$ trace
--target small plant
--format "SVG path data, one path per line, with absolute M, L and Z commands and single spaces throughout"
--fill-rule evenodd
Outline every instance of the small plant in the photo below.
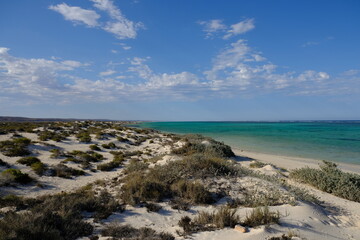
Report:
M 29 166 L 35 163 L 41 162 L 37 157 L 29 156 L 30 157 L 25 157 L 21 158 L 18 160 L 17 161 L 18 163 Z
M 37 174 L 41 176 L 47 169 L 45 165 L 46 164 L 44 164 L 41 162 L 36 162 L 32 164 L 31 165 L 31 169 Z
M 175 199 L 171 199 L 170 204 L 171 208 L 174 209 L 178 210 L 187 211 L 190 209 L 190 204 L 189 202 L 184 200 L 180 198 L 173 198 Z
M 90 133 L 85 132 L 81 132 L 76 135 L 76 136 L 79 141 L 79 142 L 84 143 L 90 143 L 92 140 L 90 135 L 88 134 Z
M 162 208 L 159 204 L 153 203 L 151 203 L 147 202 L 146 204 L 145 202 L 145 206 L 147 210 L 147 212 L 157 212 L 161 210 Z
M 344 172 L 337 168 L 337 165 L 331 162 L 323 161 L 323 164 L 320 165 L 320 169 L 306 168 L 296 169 L 290 173 L 290 177 L 301 182 L 309 184 L 321 190 L 332 194 L 336 196 L 341 197 L 353 201 L 360 202 L 360 175 L 356 174 L 348 173 Z
M 0 150 L 4 155 L 9 157 L 22 156 L 28 155 L 31 153 L 27 150 L 27 146 L 30 145 L 31 141 L 30 139 L 21 137 L 22 138 L 17 138 L 11 141 L 12 140 L 1 141 L 0 144 Z
M 183 199 L 187 199 L 191 202 L 197 204 L 209 204 L 214 202 L 214 201 L 210 193 L 206 190 L 202 184 L 195 182 L 195 183 L 187 181 L 181 180 L 172 185 L 171 188 L 173 194 Z
M 101 146 L 106 149 L 117 149 L 118 147 L 112 142 L 111 142 L 107 144 L 102 144 Z
M 280 215 L 279 211 L 275 212 L 271 212 L 267 206 L 263 207 L 260 207 L 253 209 L 249 215 L 246 215 L 246 217 L 243 223 L 245 226 L 252 227 L 256 227 L 262 225 L 278 224 L 279 223 Z
M 85 172 L 81 170 L 75 169 L 67 166 L 63 164 L 59 164 L 52 168 L 52 170 L 53 174 L 51 175 L 64 178 L 71 178 L 74 176 L 86 175 L 85 174 Z
M 250 163 L 249 167 L 252 168 L 261 168 L 265 166 L 265 164 L 261 162 L 257 161 L 254 161 Z
M 132 239 L 147 240 L 174 240 L 175 238 L 171 234 L 162 232 L 163 233 L 158 233 L 152 229 L 150 228 L 146 228 L 146 227 L 138 229 L 134 228 L 129 225 L 121 225 L 117 223 L 113 223 L 106 226 L 101 233 L 103 235 L 101 236 L 106 236 L 113 237 L 117 239 L 121 239 L 128 240 Z
M 22 184 L 26 184 L 32 182 L 33 180 L 28 174 L 24 173 L 17 169 L 10 168 L 10 169 L 5 170 L 2 172 L 1 173 L 1 177 L 4 185 L 6 185 L 12 182 L 16 182 Z
M 94 151 L 101 151 L 101 149 L 95 144 L 93 144 L 89 146 L 90 149 Z

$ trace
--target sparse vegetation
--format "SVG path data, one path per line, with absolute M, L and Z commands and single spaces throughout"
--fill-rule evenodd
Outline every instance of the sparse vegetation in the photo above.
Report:
M 254 209 L 249 213 L 251 214 L 247 214 L 245 219 L 243 222 L 244 225 L 250 227 L 256 227 L 262 225 L 279 224 L 280 214 L 279 212 L 271 212 L 267 206 L 264 207 L 258 207 Z
M 52 175 L 55 176 L 65 178 L 72 178 L 73 176 L 77 176 L 84 175 L 85 173 L 84 171 L 72 168 L 67 166 L 63 164 L 59 164 L 50 169 L 52 170 Z
M 94 151 L 101 151 L 101 149 L 97 146 L 99 145 L 93 144 L 89 146 L 90 149 Z
M 23 156 L 28 155 L 31 153 L 27 150 L 27 146 L 30 145 L 31 141 L 30 139 L 21 137 L 22 138 L 16 138 L 12 140 L 1 141 L 0 144 L 0 151 L 6 156 L 12 157 L 19 156 Z
M 130 240 L 134 239 L 141 240 L 174 240 L 175 238 L 171 234 L 162 232 L 158 233 L 154 230 L 153 229 L 144 227 L 139 229 L 134 228 L 129 225 L 122 225 L 115 223 L 106 226 L 102 232 L 102 236 L 107 236 L 117 238 L 115 239 Z
M 323 161 L 323 164 L 320 165 L 320 169 L 305 168 L 297 169 L 291 172 L 290 177 L 301 182 L 309 184 L 321 190 L 352 201 L 360 202 L 360 175 L 356 174 L 348 173 L 344 172 L 337 168 L 337 165 L 334 163 Z
M 25 157 L 21 158 L 18 160 L 17 161 L 18 163 L 29 166 L 35 163 L 41 162 L 40 161 L 37 157 L 29 156 L 30 157 Z
M 32 182 L 33 180 L 28 174 L 24 173 L 17 169 L 9 168 L 11 169 L 7 169 L 1 172 L 0 179 L 0 185 L 8 185 L 15 182 L 15 183 L 26 184 Z
M 250 163 L 249 167 L 252 168 L 261 168 L 265 166 L 265 164 L 261 162 L 257 161 L 254 161 Z

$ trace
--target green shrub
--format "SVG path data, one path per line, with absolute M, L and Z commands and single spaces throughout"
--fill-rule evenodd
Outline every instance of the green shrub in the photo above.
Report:
M 38 134 L 40 142 L 41 141 L 45 141 L 52 140 L 57 142 L 61 142 L 61 141 L 66 139 L 66 136 L 62 135 L 64 134 L 53 132 L 55 131 L 43 131 Z
M 27 146 L 31 143 L 31 140 L 26 138 L 17 138 L 13 140 L 0 141 L 0 151 L 6 156 L 12 157 L 17 156 L 23 156 L 28 155 L 31 153 L 27 150 Z
M 320 169 L 313 169 L 308 167 L 294 170 L 290 173 L 290 177 L 301 182 L 309 184 L 321 190 L 352 201 L 360 202 L 360 175 L 356 174 L 348 173 L 344 172 L 337 168 L 337 165 L 331 162 L 323 161 L 323 164 L 320 165 Z
M 278 224 L 279 223 L 280 215 L 279 211 L 275 212 L 271 212 L 267 206 L 263 207 L 260 207 L 256 208 L 251 211 L 250 215 L 246 215 L 246 217 L 243 223 L 243 225 L 250 227 L 256 227 L 262 225 Z
M 186 199 L 193 203 L 198 204 L 210 204 L 214 202 L 214 200 L 212 197 L 210 192 L 206 190 L 202 184 L 195 182 L 195 183 L 183 180 L 179 180 L 179 181 L 171 185 L 172 194 L 182 199 Z
M 0 166 L 9 167 L 9 164 L 1 159 L 0 160 Z
M 79 142 L 86 143 L 90 143 L 92 140 L 90 134 L 86 132 L 81 132 L 76 135 L 76 136 L 79 141 Z
M 29 166 L 35 163 L 41 162 L 37 157 L 29 156 L 30 157 L 25 157 L 21 158 L 18 160 L 17 161 L 18 163 Z
M 235 155 L 229 146 L 228 146 L 223 143 L 214 140 L 210 138 L 206 138 L 201 136 L 202 135 L 187 135 L 183 138 L 186 142 L 186 143 L 183 147 L 175 149 L 172 152 L 175 154 L 188 156 L 186 155 L 199 154 L 210 156 L 213 157 L 225 158 L 234 157 Z
M 104 171 L 110 171 L 114 169 L 115 168 L 121 167 L 119 166 L 122 164 L 116 161 L 111 161 L 111 162 L 100 164 L 97 165 L 97 170 Z
M 261 168 L 265 166 L 266 164 L 263 163 L 258 161 L 253 161 L 255 162 L 251 162 L 249 166 L 251 168 Z
M 12 213 L 6 214 L 3 219 L 0 220 L 0 240 L 32 240 L 41 239 L 64 240 L 74 240 L 80 237 L 90 235 L 94 229 L 90 224 L 82 221 L 81 218 L 69 215 L 67 216 L 62 216 L 55 212 L 45 211 L 47 212 L 28 212 L 20 214 Z
M 93 144 L 94 145 L 90 145 L 89 148 L 94 151 L 101 151 L 101 150 L 97 145 Z
M 75 169 L 67 166 L 63 164 L 58 164 L 52 168 L 53 174 L 51 175 L 64 178 L 71 178 L 74 176 L 86 175 L 85 174 L 85 172 L 81 170 Z
M 233 228 L 235 225 L 240 223 L 240 217 L 236 213 L 236 211 L 226 207 L 222 207 L 216 211 L 211 212 L 207 212 L 203 211 L 198 213 L 198 214 L 193 221 L 188 217 L 186 216 L 181 219 L 178 224 L 183 229 L 183 233 L 180 235 L 187 235 L 195 232 L 202 231 L 210 231 L 227 227 Z
M 47 168 L 46 168 L 45 164 L 44 164 L 41 162 L 36 162 L 32 164 L 31 163 L 31 167 L 33 171 L 37 174 L 41 176 L 45 172 Z
M 29 183 L 34 180 L 28 175 L 29 174 L 23 173 L 17 169 L 9 168 L 11 169 L 3 170 L 5 171 L 1 172 L 1 176 L 4 180 L 5 184 L 7 184 L 13 182 L 13 181 L 21 184 L 25 184 Z
M 101 232 L 102 236 L 107 236 L 112 237 L 116 239 L 129 240 L 135 239 L 140 240 L 173 240 L 176 238 L 175 237 L 168 233 L 163 233 L 165 232 L 158 233 L 152 229 L 144 227 L 139 229 L 134 228 L 129 225 L 122 225 L 115 223 L 114 223 L 107 225 Z
M 107 144 L 102 144 L 102 147 L 106 149 L 117 149 L 118 147 L 112 142 L 111 142 Z

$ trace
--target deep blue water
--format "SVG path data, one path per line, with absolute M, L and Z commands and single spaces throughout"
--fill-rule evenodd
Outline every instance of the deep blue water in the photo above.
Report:
M 192 133 L 196 133 L 211 137 L 239 149 L 257 152 L 281 155 L 310 158 L 316 159 L 350 163 L 360 164 L 360 121 L 344 121 L 342 122 L 241 122 L 145 122 L 138 125 L 145 128 L 151 128 L 167 132 L 183 134 Z

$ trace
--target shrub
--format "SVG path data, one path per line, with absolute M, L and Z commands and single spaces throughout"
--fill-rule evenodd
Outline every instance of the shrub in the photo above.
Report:
M 279 223 L 280 215 L 279 211 L 275 212 L 271 212 L 267 206 L 263 207 L 260 207 L 256 208 L 251 211 L 250 215 L 246 215 L 246 217 L 243 223 L 245 226 L 252 227 L 256 227 L 262 225 L 278 224 Z
M 223 143 L 214 140 L 210 138 L 205 138 L 200 135 L 188 135 L 183 138 L 186 142 L 186 143 L 183 147 L 175 149 L 172 152 L 175 154 L 181 155 L 185 155 L 200 154 L 215 157 L 226 158 L 230 157 L 234 157 L 235 155 L 229 146 L 228 146 Z
M 31 167 L 33 171 L 37 174 L 41 176 L 45 172 L 47 168 L 46 168 L 45 164 L 44 164 L 41 162 L 36 162 L 32 164 L 31 163 Z
M 86 175 L 85 174 L 85 172 L 81 170 L 75 169 L 67 166 L 63 164 L 58 164 L 52 168 L 52 175 L 55 176 L 65 178 L 70 178 L 74 176 Z
M 173 240 L 176 238 L 175 237 L 168 233 L 163 233 L 165 232 L 158 233 L 152 229 L 144 227 L 139 229 L 134 228 L 129 225 L 122 225 L 115 223 L 113 223 L 106 226 L 101 233 L 103 237 L 104 236 L 108 236 L 120 239 L 127 240 L 135 239 L 142 240 Z
M 147 169 L 148 168 L 148 164 L 141 161 L 135 160 L 136 159 L 131 159 L 129 164 L 127 165 L 125 169 L 125 173 L 129 174 L 130 173 L 135 172 L 139 172 Z
M 21 184 L 25 184 L 29 183 L 34 180 L 28 175 L 29 174 L 23 173 L 17 169 L 9 168 L 11 169 L 3 170 L 5 171 L 1 172 L 1 176 L 5 184 L 8 184 L 15 181 L 16 182 Z
M 171 199 L 170 204 L 171 208 L 173 209 L 187 211 L 190 209 L 190 204 L 189 202 L 184 200 L 180 198 L 174 197 L 176 198 Z
M 66 138 L 63 134 L 57 133 L 53 131 L 43 131 L 38 134 L 40 142 L 41 141 L 45 141 L 52 140 L 57 142 L 61 142 L 61 141 L 66 139 Z
M 104 171 L 110 171 L 120 166 L 120 163 L 115 161 L 112 161 L 110 162 L 97 165 L 97 170 Z
M 90 135 L 88 134 L 90 133 L 85 132 L 81 132 L 76 135 L 76 136 L 79 141 L 79 142 L 86 143 L 90 143 L 92 140 Z
M 181 180 L 171 185 L 171 188 L 173 195 L 177 196 L 182 199 L 187 199 L 191 202 L 197 204 L 209 204 L 214 202 L 210 192 L 207 191 L 202 184 L 195 182 L 195 183 L 183 180 Z
M 27 150 L 27 146 L 31 143 L 31 140 L 26 138 L 17 138 L 13 140 L 0 141 L 0 151 L 6 156 L 12 157 L 17 156 L 23 156 L 28 155 L 31 153 Z
M 320 165 L 320 169 L 313 169 L 308 167 L 295 170 L 290 173 L 290 177 L 291 177 L 301 182 L 309 184 L 321 190 L 352 201 L 360 202 L 360 175 L 356 174 L 342 172 L 342 171 L 338 169 L 336 164 L 327 161 L 323 161 L 323 164 Z
M 0 160 L 0 166 L 9 167 L 9 164 L 1 159 Z
M 49 156 L 52 158 L 66 157 L 66 154 L 62 151 L 59 149 L 51 149 L 50 152 L 53 153 Z
M 226 207 L 222 207 L 216 211 L 212 212 L 199 212 L 192 222 L 190 217 L 186 216 L 182 218 L 179 222 L 179 226 L 183 228 L 183 233 L 180 233 L 180 235 L 187 235 L 195 232 L 202 231 L 210 231 L 227 227 L 231 227 L 233 228 L 236 224 L 240 223 L 240 217 L 236 214 L 236 210 L 232 210 Z
M 55 212 L 47 211 L 45 212 L 28 212 L 20 214 L 10 213 L 6 214 L 3 219 L 0 220 L 0 239 L 5 240 L 11 240 L 15 239 L 20 240 L 42 239 L 63 240 L 74 240 L 80 237 L 90 235 L 94 229 L 90 224 L 83 221 L 78 217 L 70 215 L 66 216 L 62 216 Z
M 150 201 L 155 201 L 155 202 L 159 201 L 165 197 L 169 195 L 168 187 L 162 182 L 157 180 L 145 178 L 142 173 L 132 173 L 134 174 L 129 174 L 126 178 L 125 182 L 121 189 L 121 196 L 125 203 L 133 205 L 137 204 L 141 202 Z
M 102 147 L 106 149 L 117 149 L 118 147 L 112 142 L 111 142 L 107 144 L 102 144 Z
M 257 161 L 253 161 L 255 162 L 251 162 L 249 166 L 251 168 L 261 168 L 265 166 L 265 164 L 261 162 Z
M 147 203 L 149 202 L 145 203 L 145 206 L 147 210 L 147 212 L 157 212 L 161 210 L 163 208 L 159 205 L 154 203 Z
M 18 163 L 29 166 L 35 163 L 41 162 L 37 157 L 29 156 L 30 157 L 25 157 L 21 158 L 18 160 L 17 161 Z
M 90 145 L 89 148 L 94 151 L 101 151 L 101 150 L 97 145 L 93 144 L 94 145 Z

